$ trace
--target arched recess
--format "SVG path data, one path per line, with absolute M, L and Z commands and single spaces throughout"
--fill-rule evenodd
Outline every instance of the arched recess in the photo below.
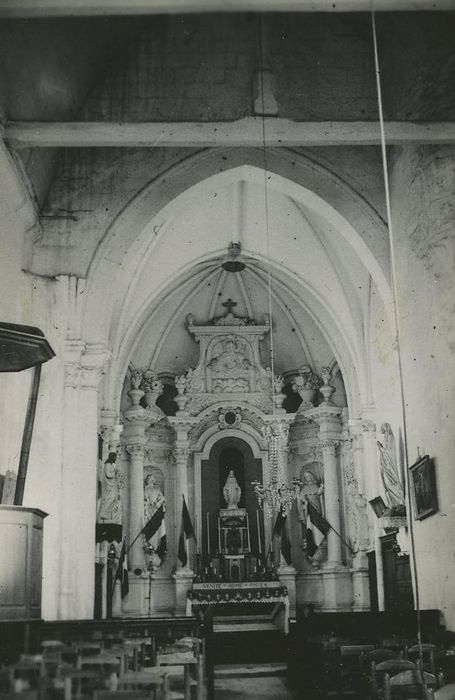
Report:
M 166 245 L 173 216 L 203 189 L 245 179 L 254 182 L 263 181 L 262 153 L 256 149 L 213 150 L 190 158 L 144 189 L 126 208 L 106 234 L 93 259 L 88 278 L 83 336 L 91 342 L 105 342 L 112 348 L 113 354 L 105 398 L 106 407 L 114 408 L 119 394 L 119 386 L 140 333 L 141 322 L 155 312 L 177 285 L 187 280 L 198 271 L 210 271 L 225 251 L 225 240 L 201 241 L 186 260 L 180 251 L 162 277 L 163 265 L 156 278 L 149 279 L 141 290 L 139 282 L 151 260 L 158 258 L 159 246 Z M 382 222 L 372 209 L 351 189 L 331 173 L 303 157 L 292 152 L 277 149 L 269 153 L 268 166 L 270 174 L 269 187 L 325 217 L 334 236 L 345 242 L 375 281 L 387 309 L 391 308 L 391 295 L 388 280 L 388 246 Z M 288 264 L 273 262 L 257 249 L 244 252 L 257 262 L 263 276 L 267 269 L 273 270 L 276 282 L 291 289 L 297 303 L 303 304 L 317 321 L 334 350 L 344 376 L 348 378 L 347 387 L 351 405 L 369 402 L 367 361 L 362 337 L 355 325 L 347 300 L 342 312 L 332 304 L 316 277 L 309 282 L 302 274 L 298 260 L 291 255 Z M 333 294 L 334 304 L 341 295 Z
M 262 464 L 262 479 L 264 483 L 268 478 L 268 454 L 264 439 L 251 425 L 243 424 L 241 430 L 228 429 L 220 431 L 217 425 L 210 426 L 199 438 L 196 449 L 193 454 L 194 464 L 194 477 L 195 511 L 198 514 L 202 514 L 202 502 L 201 495 L 202 491 L 201 478 L 201 466 L 203 460 L 208 460 L 213 447 L 221 440 L 230 438 L 242 441 L 247 444 L 255 460 L 261 460 Z M 196 524 L 198 541 L 202 542 L 202 526 L 201 517 L 197 517 Z M 270 537 L 270 523 L 264 522 L 265 532 L 268 541 Z
M 181 195 L 208 178 L 247 166 L 254 167 L 263 180 L 263 153 L 261 149 L 245 148 L 207 150 L 184 160 L 145 187 L 124 209 L 105 234 L 94 255 L 88 273 L 84 333 L 90 335 L 94 327 L 99 330 L 94 342 L 106 342 L 111 332 L 111 321 L 118 317 L 118 304 L 122 305 L 138 266 L 145 258 L 148 250 L 160 233 L 166 219 L 166 208 Z M 388 244 L 386 229 L 383 222 L 373 208 L 340 178 L 307 157 L 285 149 L 270 149 L 267 153 L 267 167 L 269 172 L 283 178 L 293 189 L 292 196 L 303 203 L 323 209 L 332 218 L 334 229 L 343 235 L 360 257 L 373 278 L 387 307 L 390 298 Z M 100 306 L 106 313 L 100 316 Z
M 295 304 L 301 304 L 312 318 L 336 353 L 337 361 L 341 369 L 346 386 L 349 405 L 355 412 L 361 404 L 365 403 L 369 393 L 367 365 L 366 358 L 361 346 L 355 340 L 340 320 L 318 295 L 317 291 L 310 287 L 296 275 L 275 263 L 271 264 L 265 257 L 257 257 L 256 262 L 262 271 L 263 280 L 266 280 L 268 269 L 271 269 L 272 279 L 272 286 L 285 285 Z M 121 339 L 121 344 L 113 355 L 108 380 L 109 384 L 106 394 L 108 405 L 116 409 L 119 405 L 123 382 L 131 358 L 137 344 L 141 343 L 141 328 L 146 318 L 150 320 L 163 313 L 163 306 L 186 279 L 194 275 L 195 266 L 189 263 L 183 274 L 172 282 L 170 286 L 160 290 L 145 301 L 136 318 L 131 318 L 129 327 Z M 215 264 L 219 263 L 219 259 L 215 259 Z

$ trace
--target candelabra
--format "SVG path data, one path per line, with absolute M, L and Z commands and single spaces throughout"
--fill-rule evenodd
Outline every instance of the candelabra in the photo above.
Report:
M 293 479 L 290 485 L 287 484 L 284 473 L 283 456 L 285 449 L 282 445 L 287 435 L 287 431 L 280 425 L 269 425 L 264 428 L 263 433 L 268 443 L 269 449 L 269 466 L 270 478 L 267 483 L 263 484 L 257 480 L 251 482 L 260 508 L 265 510 L 270 515 L 279 510 L 285 510 L 298 496 L 300 491 L 301 483 L 299 479 Z

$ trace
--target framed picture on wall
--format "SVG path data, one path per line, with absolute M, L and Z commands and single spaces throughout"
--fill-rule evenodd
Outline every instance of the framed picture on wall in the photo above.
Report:
M 376 516 L 379 518 L 383 515 L 386 509 L 386 505 L 383 500 L 381 496 L 379 496 L 370 500 L 369 502 L 374 511 Z
M 427 454 L 410 467 L 410 473 L 413 497 L 415 519 L 421 520 L 437 512 L 438 506 L 436 484 L 434 463 Z

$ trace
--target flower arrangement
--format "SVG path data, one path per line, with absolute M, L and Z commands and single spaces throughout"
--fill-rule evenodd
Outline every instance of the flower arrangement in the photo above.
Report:
M 303 365 L 299 370 L 299 374 L 294 378 L 292 387 L 294 391 L 298 392 L 302 390 L 316 390 L 321 386 L 321 381 L 319 377 L 314 373 L 309 365 Z

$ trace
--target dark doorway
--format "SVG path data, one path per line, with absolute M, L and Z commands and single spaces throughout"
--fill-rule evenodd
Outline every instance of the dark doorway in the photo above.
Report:
M 376 554 L 372 551 L 367 553 L 368 563 L 368 576 L 369 580 L 370 600 L 370 607 L 371 611 L 376 612 L 379 610 L 378 598 L 377 579 Z
M 380 538 L 381 542 L 384 577 L 384 588 L 385 610 L 412 610 L 414 605 L 409 556 L 408 554 L 402 554 L 399 550 L 396 539 L 396 532 Z

